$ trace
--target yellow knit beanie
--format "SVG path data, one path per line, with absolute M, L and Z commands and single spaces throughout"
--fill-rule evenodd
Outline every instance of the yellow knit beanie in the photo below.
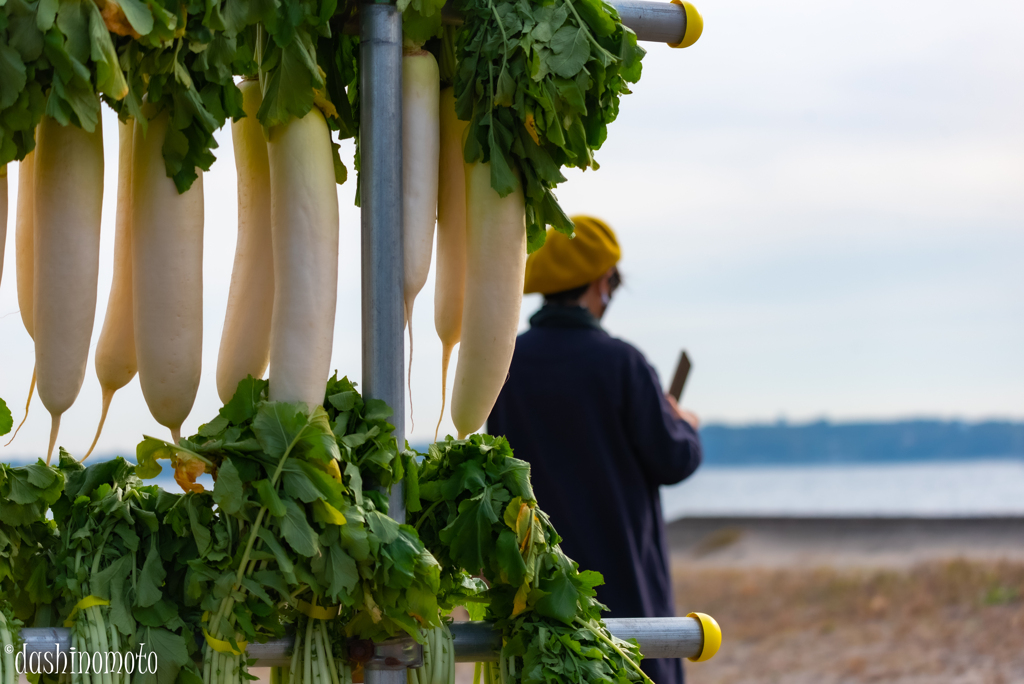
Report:
M 552 294 L 582 286 L 597 279 L 621 259 L 621 250 L 614 232 L 604 221 L 593 217 L 580 215 L 571 217 L 575 225 L 574 238 L 570 238 L 553 229 L 548 229 L 544 246 L 529 256 L 526 265 L 524 293 Z

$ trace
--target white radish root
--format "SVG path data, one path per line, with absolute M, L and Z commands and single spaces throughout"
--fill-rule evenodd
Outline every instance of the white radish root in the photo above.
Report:
M 146 402 L 155 419 L 170 430 L 175 444 L 180 440 L 180 428 L 193 407 L 201 375 L 202 347 L 202 270 L 204 211 L 203 178 L 201 173 L 187 192 L 179 194 L 173 180 L 167 176 L 161 151 L 169 124 L 168 114 L 163 112 L 150 119 L 146 132 L 136 123 L 132 159 L 132 271 L 135 344 L 140 382 Z
M 85 377 L 96 306 L 103 185 L 103 143 L 101 126 L 90 133 L 71 125 L 63 126 L 45 115 L 38 128 L 34 175 L 35 225 L 34 248 L 33 318 L 38 391 L 40 399 L 51 415 L 51 430 L 46 463 L 51 461 L 62 415 L 73 404 L 79 393 Z
M 34 174 L 36 151 L 32 150 L 19 164 L 18 195 L 16 221 L 16 271 L 18 302 L 23 323 L 30 337 L 34 338 L 33 300 L 34 270 L 34 242 L 35 210 L 34 191 L 35 183 Z
M 329 130 L 321 112 L 315 107 L 303 117 L 275 127 L 270 131 L 268 150 L 271 185 L 271 216 L 275 284 L 270 343 L 270 399 L 274 401 L 301 401 L 311 406 L 322 405 L 329 375 L 337 299 L 339 214 Z
M 465 290 L 466 256 L 466 185 L 463 147 L 468 122 L 458 120 L 455 110 L 454 88 L 448 87 L 441 92 L 440 109 L 440 146 L 437 210 L 437 253 L 435 279 L 434 315 L 435 328 L 442 344 L 442 405 L 435 436 L 436 441 L 445 409 L 447 376 L 452 350 L 460 341 Z
M 271 325 L 274 293 L 274 276 L 272 246 L 270 172 L 266 140 L 260 123 L 256 116 L 262 100 L 259 82 L 246 80 L 240 85 L 243 95 L 243 108 L 247 116 L 231 124 L 237 178 L 238 230 L 235 254 L 224 324 L 219 351 L 216 377 L 218 393 L 223 403 L 227 403 L 235 393 L 239 382 L 249 375 L 261 379 L 269 365 Z
M 410 419 L 412 415 L 412 399 L 411 380 L 413 353 L 412 311 L 415 299 L 427 280 L 429 272 L 437 210 L 440 142 L 440 82 L 438 64 L 431 53 L 421 49 L 407 49 L 403 56 L 402 68 L 403 150 L 403 217 L 404 305 L 405 321 L 409 329 L 410 351 L 408 377 L 410 400 Z
M 34 169 L 35 151 L 30 151 L 19 164 L 18 191 L 15 230 L 15 264 L 18 302 L 23 323 L 30 337 L 34 340 L 33 309 L 34 245 Z M 25 414 L 6 445 L 12 443 L 27 419 L 36 384 L 36 369 L 34 366 L 25 407 Z
M 483 426 L 504 384 L 513 354 L 523 293 L 527 248 L 524 198 L 521 184 L 503 199 L 491 186 L 490 163 L 477 162 L 466 167 L 467 219 L 467 261 L 461 341 L 452 398 L 452 418 L 461 439 Z
M 125 122 L 118 121 L 119 139 L 117 202 L 116 209 L 113 274 L 104 321 L 96 348 L 94 360 L 96 372 L 102 391 L 101 415 L 94 439 L 82 461 L 89 457 L 95 448 L 103 429 L 114 393 L 129 383 L 136 374 L 138 367 L 135 349 L 133 300 L 132 296 L 131 193 L 134 120 Z

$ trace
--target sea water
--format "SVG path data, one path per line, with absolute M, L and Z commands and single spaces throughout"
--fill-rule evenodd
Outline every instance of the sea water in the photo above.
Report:
M 993 460 L 932 461 L 908 463 L 789 466 L 702 467 L 686 481 L 661 489 L 664 515 L 667 521 L 689 516 L 895 517 L 953 517 L 1024 516 L 1024 460 Z M 173 470 L 167 465 L 155 481 L 169 491 L 181 491 L 173 479 Z M 212 477 L 204 474 L 198 481 L 209 489 L 213 487 Z
M 664 515 L 667 521 L 689 516 L 901 517 L 1024 516 L 1024 460 L 939 461 L 887 464 L 858 464 L 802 466 L 703 467 L 685 481 L 661 489 Z
M 992 459 L 986 460 L 940 461 L 882 464 L 855 464 L 723 466 L 702 466 L 693 476 L 678 484 L 661 488 L 663 513 L 667 521 L 692 516 L 893 517 L 955 517 L 1024 516 L 1024 459 Z M 173 471 L 165 461 L 162 473 L 146 483 L 159 485 L 169 491 L 181 491 L 173 478 Z M 208 474 L 198 479 L 208 490 L 215 484 Z

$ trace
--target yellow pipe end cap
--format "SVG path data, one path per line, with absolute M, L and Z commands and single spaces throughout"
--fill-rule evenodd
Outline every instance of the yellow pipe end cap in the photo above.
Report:
M 684 0 L 671 0 L 672 4 L 681 5 L 684 9 L 686 20 L 685 30 L 682 40 L 678 43 L 674 44 L 670 43 L 668 45 L 673 48 L 685 48 L 694 44 L 701 36 L 703 29 L 703 21 L 702 17 L 695 7 L 689 2 Z
M 702 662 L 711 659 L 718 651 L 722 642 L 722 634 L 720 626 L 714 618 L 707 614 L 695 612 L 691 612 L 686 616 L 696 618 L 700 621 L 702 627 L 704 638 L 704 644 L 701 652 L 698 656 L 689 658 L 690 661 L 697 662 Z

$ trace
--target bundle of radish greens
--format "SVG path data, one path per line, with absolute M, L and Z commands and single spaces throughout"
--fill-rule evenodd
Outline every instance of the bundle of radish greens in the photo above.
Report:
M 101 670 L 70 675 L 70 681 L 97 684 L 142 681 L 158 684 L 238 684 L 249 679 L 246 644 L 294 634 L 289 665 L 273 668 L 272 681 L 302 684 L 341 684 L 355 681 L 370 651 L 360 641 L 407 635 L 424 645 L 424 665 L 409 671 L 410 684 L 453 684 L 454 644 L 448 625 L 452 608 L 465 605 L 475 617 L 492 619 L 504 635 L 501 660 L 483 672 L 489 682 L 536 684 L 553 680 L 626 684 L 643 679 L 637 645 L 614 638 L 603 625 L 594 588 L 602 582 L 599 574 L 580 570 L 558 547 L 559 538 L 532 495 L 528 464 L 514 458 L 505 439 L 477 435 L 468 440 L 438 442 L 424 455 L 398 449 L 385 403 L 362 398 L 350 381 L 334 376 L 318 406 L 270 401 L 268 382 L 247 377 L 216 417 L 177 445 L 147 436 L 137 447 L 137 466 L 119 457 L 85 467 L 61 448 L 57 465 L 0 466 L 0 641 L 15 647 L 21 626 L 69 626 L 75 652 L 120 654 L 120 659 Z M 388 489 L 403 481 L 410 525 L 388 517 Z M 161 473 L 163 460 L 168 460 L 184 493 L 172 493 L 144 481 Z M 212 492 L 196 481 L 206 472 L 214 476 Z M 68 676 L 43 671 L 44 682 L 68 681 Z M 15 670 L 0 657 L 0 681 Z
M 489 589 L 462 599 L 475 605 L 474 612 L 493 621 L 504 637 L 499 662 L 486 664 L 486 682 L 536 684 L 553 681 L 626 683 L 642 679 L 651 684 L 638 665 L 642 657 L 635 643 L 618 639 L 609 633 L 599 617 L 605 607 L 597 601 L 595 587 L 603 583 L 600 573 L 580 569 L 559 547 L 560 538 L 535 500 L 529 478 L 529 464 L 514 457 L 506 439 L 476 434 L 469 440 L 457 441 L 451 438 L 431 445 L 429 455 L 419 470 L 419 490 L 426 508 L 410 517 L 428 549 L 434 553 L 444 569 L 443 585 L 466 588 L 472 575 L 482 577 Z

